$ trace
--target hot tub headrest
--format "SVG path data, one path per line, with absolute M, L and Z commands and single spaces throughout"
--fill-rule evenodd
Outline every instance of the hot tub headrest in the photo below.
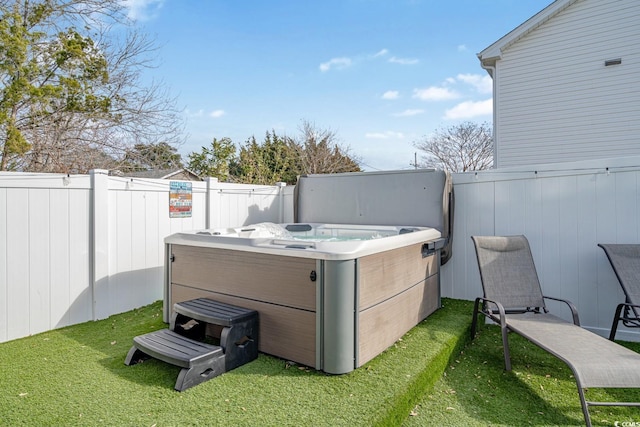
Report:
M 452 226 L 453 195 L 450 175 L 442 171 L 419 169 L 418 170 L 309 175 L 299 176 L 295 191 L 294 218 L 297 223 L 322 223 L 376 225 L 407 225 L 431 227 L 440 231 L 443 238 L 448 239 L 448 245 L 442 250 L 443 262 L 450 256 L 450 237 Z

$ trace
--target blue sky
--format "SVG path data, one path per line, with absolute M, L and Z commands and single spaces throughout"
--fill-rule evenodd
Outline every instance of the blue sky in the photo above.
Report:
M 303 119 L 322 129 L 330 129 L 336 133 L 341 144 L 350 147 L 351 153 L 360 158 L 364 170 L 411 169 L 416 150 L 414 145 L 437 129 L 466 121 L 491 123 L 491 81 L 475 55 L 551 3 L 551 0 L 290 0 L 126 0 L 132 18 L 160 47 L 157 53 L 158 67 L 145 72 L 145 78 L 161 80 L 175 98 L 186 119 L 187 142 L 179 149 L 185 161 L 189 153 L 210 145 L 213 138 L 230 137 L 238 146 L 252 136 L 261 142 L 267 131 L 275 130 L 280 135 L 297 136 Z

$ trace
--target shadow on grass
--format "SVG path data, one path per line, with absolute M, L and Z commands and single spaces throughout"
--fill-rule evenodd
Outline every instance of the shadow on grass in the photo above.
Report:
M 138 376 L 129 373 L 153 366 L 154 374 L 148 378 L 144 377 L 139 378 L 143 384 L 156 385 L 167 383 L 157 376 L 175 379 L 181 368 L 152 359 L 147 360 L 137 365 L 129 366 L 124 365 L 125 358 L 132 345 L 135 336 L 166 328 L 167 324 L 162 321 L 162 301 L 95 322 L 89 322 L 58 330 L 57 332 L 105 355 L 100 361 L 101 365 L 123 378 L 138 381 Z M 471 323 L 464 314 L 468 301 L 446 300 L 447 309 L 439 309 L 426 320 L 417 325 L 407 336 L 419 334 L 421 341 L 430 340 L 434 351 L 438 345 L 445 344 L 453 332 L 444 324 L 455 322 L 465 324 Z M 233 371 L 261 372 L 267 375 L 299 376 L 302 370 L 306 375 L 334 376 L 272 356 L 260 353 L 257 360 L 244 366 L 246 370 L 238 368 Z M 391 357 L 402 357 L 404 345 L 400 342 L 383 352 L 378 358 L 385 360 Z M 360 369 L 348 374 L 337 376 L 347 378 L 358 374 L 359 370 L 368 371 L 377 368 L 378 362 L 373 361 L 366 364 Z M 458 320 L 453 320 L 456 315 Z
M 94 322 L 89 322 L 58 330 L 60 334 L 79 343 L 83 347 L 89 347 L 104 356 L 96 360 L 102 367 L 121 378 L 137 384 L 149 386 L 173 386 L 180 369 L 153 359 L 146 361 L 138 366 L 128 366 L 124 365 L 125 358 L 132 345 L 132 341 L 134 336 L 165 328 L 166 324 L 162 320 L 162 303 L 159 301 L 150 305 Z
M 501 341 L 498 327 L 484 326 L 473 343 L 467 345 L 472 303 L 456 300 L 443 300 L 444 306 L 414 328 L 387 350 L 359 369 L 345 375 L 330 375 L 262 354 L 254 361 L 182 393 L 173 390 L 180 369 L 153 359 L 135 366 L 124 366 L 124 360 L 135 336 L 163 328 L 161 302 L 96 322 L 90 322 L 3 344 L 0 354 L 0 377 L 4 378 L 0 398 L 0 417 L 6 425 L 22 425 L 27 420 L 33 425 L 211 425 L 213 419 L 219 425 L 284 425 L 347 426 L 398 425 L 414 426 L 559 425 L 584 425 L 575 383 L 566 365 L 517 335 L 510 335 L 513 371 L 504 373 Z M 637 408 L 591 408 L 594 425 L 613 425 L 615 421 L 640 421 Z M 639 390 L 589 390 L 588 398 L 595 400 L 640 400 Z M 413 407 L 418 415 L 406 419 Z
M 78 342 L 82 347 L 90 347 L 105 356 L 96 361 L 104 368 L 118 377 L 142 387 L 163 388 L 172 391 L 181 368 L 152 358 L 131 366 L 124 365 L 125 358 L 133 343 L 133 337 L 168 327 L 162 320 L 162 301 L 143 307 L 96 322 L 90 322 L 59 330 L 60 334 Z M 259 354 L 258 359 L 227 373 L 235 376 L 256 374 L 293 376 L 301 374 L 297 366 L 292 366 L 283 360 L 263 354 Z M 307 374 L 315 371 L 305 368 Z
M 461 404 L 465 407 L 467 413 L 483 423 L 509 425 L 583 425 L 583 417 L 575 418 L 566 415 L 563 409 L 550 405 L 543 395 L 555 386 L 558 378 L 569 378 L 570 371 L 555 359 L 540 351 L 518 336 L 511 334 L 509 339 L 513 369 L 510 373 L 505 371 L 501 336 L 497 327 L 484 327 L 462 356 L 459 363 L 468 363 L 469 373 L 466 377 L 448 374 L 447 378 L 453 381 L 451 385 L 465 391 Z M 580 406 L 577 393 L 573 385 L 575 400 L 578 410 Z M 480 366 L 472 367 L 473 362 L 480 362 Z
M 512 366 L 512 372 L 505 372 L 501 335 L 498 326 L 484 326 L 473 341 L 456 357 L 432 392 L 425 396 L 416 409 L 416 414 L 405 422 L 404 426 L 451 425 L 481 426 L 490 425 L 578 426 L 585 425 L 575 380 L 570 370 L 563 362 L 516 334 L 509 335 Z M 608 407 L 591 407 L 589 411 L 594 426 L 601 425 L 611 426 L 616 422 L 640 422 L 640 411 L 636 408 Z M 640 390 L 591 389 L 586 392 L 588 401 L 640 401 Z
M 89 322 L 58 330 L 59 334 L 77 342 L 82 347 L 90 347 L 102 357 L 87 360 L 86 363 L 96 363 L 117 377 L 140 387 L 165 389 L 169 392 L 174 392 L 175 382 L 182 368 L 152 358 L 130 367 L 124 364 L 125 358 L 133 343 L 133 337 L 166 328 L 167 324 L 162 321 L 162 301 L 95 322 Z M 236 370 L 235 375 L 241 375 L 243 370 Z M 260 355 L 259 360 L 269 356 Z M 264 365 L 257 360 L 256 363 Z
M 576 381 L 569 367 L 563 362 L 516 334 L 511 334 L 509 339 L 512 349 L 514 344 L 517 351 L 512 354 L 512 361 L 517 363 L 514 371 L 518 378 L 530 388 L 532 394 L 546 401 L 552 402 L 549 406 L 558 410 L 567 415 L 567 425 L 584 425 L 584 419 L 580 403 Z M 640 421 L 640 408 L 614 406 L 610 407 L 590 406 L 589 411 L 593 425 L 611 426 L 617 422 Z M 587 401 L 616 402 L 640 402 L 640 389 L 603 389 L 594 388 L 584 390 Z M 620 343 L 636 351 L 640 348 L 637 343 Z M 498 334 L 497 327 L 490 332 Z M 609 363 L 606 359 L 601 363 Z
M 217 425 L 284 425 L 346 426 L 399 425 L 407 416 L 425 390 L 430 389 L 466 342 L 472 305 L 468 301 L 443 300 L 444 306 L 414 328 L 388 349 L 361 368 L 345 375 L 330 375 L 262 354 L 254 361 L 179 394 L 173 388 L 180 369 L 152 359 L 136 366 L 124 366 L 124 360 L 135 336 L 163 328 L 161 302 L 100 321 L 77 325 L 2 345 L 0 356 L 0 372 L 5 390 L 0 392 L 0 419 L 10 425 L 29 420 L 32 424 L 85 425 L 211 425 L 213 419 Z
M 251 394 L 253 401 L 242 406 L 254 405 L 273 420 L 287 419 L 277 409 L 281 402 L 296 401 L 298 421 L 319 419 L 333 424 L 368 425 L 400 424 L 428 389 L 416 416 L 406 421 L 406 425 L 584 425 L 575 382 L 569 369 L 562 362 L 515 334 L 510 335 L 513 371 L 505 372 L 499 327 L 483 326 L 476 339 L 468 343 L 471 307 L 467 301 L 444 300 L 445 306 L 413 329 L 400 341 L 364 366 L 349 374 L 334 376 L 263 354 L 258 359 L 183 393 L 173 391 L 180 368 L 151 359 L 135 366 L 123 365 L 134 336 L 167 327 L 162 321 L 162 306 L 160 302 L 107 319 L 55 331 L 93 351 L 89 358 L 70 361 L 80 367 L 98 363 L 107 374 L 104 381 L 131 383 L 112 386 L 139 398 L 146 392 L 162 397 L 148 400 L 146 404 L 159 407 L 167 403 L 197 405 L 197 400 L 204 396 Z M 590 412 L 594 425 L 612 425 L 616 421 L 640 421 L 640 414 L 629 408 L 592 408 Z M 607 401 L 640 401 L 640 390 L 588 390 L 587 399 Z M 357 396 L 357 402 L 347 403 Z M 60 375 L 74 375 L 71 371 Z

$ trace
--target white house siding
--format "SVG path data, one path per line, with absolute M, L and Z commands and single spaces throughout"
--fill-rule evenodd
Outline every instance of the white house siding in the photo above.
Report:
M 640 0 L 582 0 L 575 3 L 503 51 L 502 58 L 496 62 L 496 111 L 495 120 L 497 167 L 502 167 L 640 155 Z M 604 60 L 622 58 L 622 64 L 605 67 Z

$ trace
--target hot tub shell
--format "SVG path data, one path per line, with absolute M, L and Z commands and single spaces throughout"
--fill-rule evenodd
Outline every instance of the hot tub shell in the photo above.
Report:
M 260 317 L 260 351 L 334 374 L 346 373 L 362 365 L 386 349 L 405 333 L 440 306 L 439 271 L 442 251 L 447 242 L 448 209 L 443 210 L 442 201 L 448 199 L 448 176 L 435 171 L 316 175 L 299 178 L 296 194 L 296 224 L 307 224 L 314 229 L 372 231 L 396 230 L 393 236 L 368 240 L 303 242 L 277 237 L 265 237 L 247 228 L 205 230 L 174 234 L 166 238 L 165 321 L 169 316 L 173 303 L 199 297 L 207 297 L 224 302 L 257 310 Z M 339 213 L 328 211 L 319 216 L 317 203 L 319 196 L 339 205 Z M 426 219 L 424 205 L 419 199 L 430 199 L 427 203 L 439 218 Z M 381 197 L 386 199 L 384 206 L 395 205 L 394 210 L 375 208 Z M 352 210 L 351 219 L 343 214 L 345 210 Z M 318 219 L 340 219 L 340 223 Z M 439 198 L 438 209 L 432 201 Z M 412 203 L 396 204 L 411 199 Z

